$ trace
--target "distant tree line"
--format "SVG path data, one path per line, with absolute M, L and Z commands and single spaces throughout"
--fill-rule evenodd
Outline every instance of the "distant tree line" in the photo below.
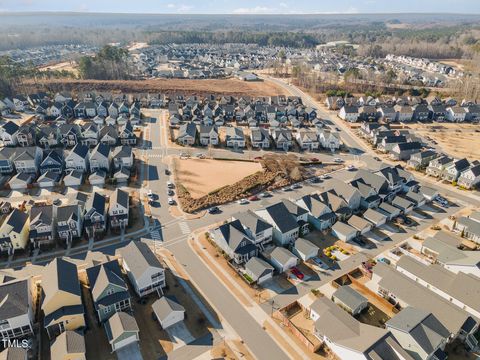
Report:
M 131 71 L 128 59 L 128 52 L 126 49 L 114 46 L 108 45 L 102 48 L 94 57 L 84 56 L 79 59 L 79 74 L 84 79 L 111 80 L 127 80 L 131 78 Z
M 277 46 L 300 47 L 312 47 L 319 44 L 319 40 L 314 35 L 301 32 L 263 32 L 241 31 L 217 31 L 213 32 L 191 31 L 160 31 L 162 32 L 150 33 L 151 39 L 150 44 L 184 43 L 218 44 L 233 43 L 256 44 L 262 46 Z

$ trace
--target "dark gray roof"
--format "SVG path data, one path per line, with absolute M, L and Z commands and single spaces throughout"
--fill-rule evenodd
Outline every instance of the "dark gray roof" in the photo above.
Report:
M 56 258 L 49 263 L 44 269 L 42 276 L 42 286 L 47 297 L 53 295 L 59 290 L 80 296 L 81 294 L 76 265 L 61 258 Z
M 265 210 L 270 216 L 274 222 L 277 227 L 279 228 L 282 233 L 286 233 L 299 227 L 294 217 L 290 212 L 283 201 L 282 201 L 266 207 Z
M 94 195 L 89 198 L 86 204 L 85 209 L 87 212 L 91 209 L 96 209 L 94 210 L 101 214 L 105 213 L 106 201 L 106 197 L 99 193 L 95 192 Z
M 272 228 L 272 226 L 252 211 L 248 209 L 247 211 L 234 214 L 233 218 L 240 220 L 241 224 L 251 230 L 253 234 L 257 234 L 266 230 Z
M 15 208 L 13 210 L 8 216 L 6 220 L 6 223 L 13 228 L 12 230 L 17 233 L 21 232 L 26 222 L 29 218 L 28 214 L 19 210 Z
M 251 249 L 255 247 L 251 238 L 246 232 L 241 223 L 240 220 L 236 220 L 222 225 L 218 228 L 227 244 L 234 252 L 239 253 L 250 253 Z M 246 239 L 246 245 L 241 247 L 241 245 Z
M 89 151 L 89 150 L 88 146 L 80 144 L 78 144 L 72 149 L 72 153 L 76 154 L 80 157 L 85 159 L 86 158 Z
M 98 153 L 108 158 L 110 151 L 110 146 L 107 145 L 102 143 L 99 143 L 92 151 L 91 156 L 92 156 L 96 153 Z
M 61 206 L 57 208 L 57 221 L 59 222 L 63 222 L 67 221 L 71 219 L 77 222 L 78 218 L 79 209 L 78 205 L 64 205 L 66 206 Z
M 128 209 L 129 201 L 129 193 L 119 189 L 115 189 L 117 190 L 112 194 L 110 202 L 114 204 L 117 203 L 124 207 L 124 208 Z
M 14 280 L 0 285 L 0 320 L 3 320 L 26 314 L 28 313 L 29 307 L 28 299 L 29 287 L 29 283 L 27 279 L 21 280 Z

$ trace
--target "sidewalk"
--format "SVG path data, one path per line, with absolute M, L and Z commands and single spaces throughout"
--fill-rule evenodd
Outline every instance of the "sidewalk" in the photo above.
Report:
M 290 338 L 273 319 L 268 316 L 263 310 L 244 290 L 230 274 L 222 272 L 229 281 L 227 285 L 223 280 L 218 277 L 216 278 L 229 290 L 231 285 L 249 301 L 249 306 L 243 305 L 246 310 L 250 313 L 253 318 L 260 326 L 264 327 L 265 322 L 266 323 L 271 326 L 274 331 L 285 341 L 281 343 L 277 340 L 276 336 L 272 336 L 272 338 L 284 351 L 287 354 L 293 359 L 303 358 L 306 359 L 310 357 L 308 353 L 298 346 L 297 344 L 291 343 Z M 217 271 L 222 271 L 221 267 L 216 262 L 214 258 L 205 250 L 201 246 L 195 247 L 189 241 L 189 245 L 195 253 L 201 252 L 215 268 L 216 272 L 200 255 L 200 260 L 210 269 L 213 274 L 217 274 Z M 240 301 L 234 291 L 229 291 L 242 305 L 245 301 Z M 198 241 L 197 236 L 194 241 Z M 290 348 L 286 348 L 287 343 Z

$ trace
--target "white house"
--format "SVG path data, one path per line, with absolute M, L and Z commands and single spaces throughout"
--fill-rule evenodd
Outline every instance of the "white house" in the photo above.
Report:
M 358 230 L 351 226 L 343 222 L 339 221 L 332 226 L 332 234 L 339 239 L 346 242 L 353 240 L 358 234 Z
M 161 298 L 155 301 L 152 305 L 152 309 L 154 313 L 156 318 L 159 322 L 162 328 L 165 329 L 171 326 L 184 320 L 185 312 L 185 308 L 179 304 L 175 301 L 163 295 Z
M 277 271 L 281 273 L 285 272 L 298 264 L 299 259 L 292 253 L 288 250 L 282 247 L 276 247 L 270 254 L 270 261 L 272 265 Z
M 109 211 L 110 224 L 112 228 L 119 228 L 122 230 L 124 230 L 128 224 L 129 214 L 129 194 L 126 192 L 117 188 L 113 193 L 110 198 Z
M 33 333 L 34 313 L 32 303 L 32 292 L 34 288 L 31 285 L 31 280 L 28 278 L 19 280 L 15 279 L 0 284 L 0 321 L 1 325 L 0 332 L 1 339 L 11 339 L 28 336 Z
M 273 267 L 263 260 L 257 257 L 251 257 L 245 265 L 245 272 L 252 280 L 257 282 L 258 285 L 272 278 L 274 270 Z
M 78 170 L 83 172 L 87 172 L 89 168 L 89 149 L 86 145 L 77 144 L 70 152 L 65 159 L 66 169 L 71 169 Z
M 298 238 L 295 242 L 293 248 L 292 247 L 292 252 L 304 261 L 306 261 L 318 255 L 319 247 L 307 240 L 303 238 Z
M 263 209 L 257 210 L 256 213 L 267 222 L 273 226 L 273 237 L 276 242 L 281 245 L 286 245 L 293 242 L 299 237 L 300 227 L 295 218 L 290 212 L 283 202 L 279 202 Z
M 142 297 L 165 287 L 165 271 L 158 259 L 144 242 L 138 241 L 131 241 L 128 245 L 116 251 L 121 255 L 121 264 L 136 292 L 138 296 Z
M 139 341 L 139 330 L 137 322 L 133 316 L 123 311 L 119 311 L 109 318 L 104 324 L 105 331 L 113 352 L 118 350 L 126 346 Z

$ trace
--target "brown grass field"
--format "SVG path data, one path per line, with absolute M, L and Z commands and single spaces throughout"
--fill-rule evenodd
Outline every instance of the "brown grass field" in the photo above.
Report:
M 267 81 L 249 82 L 242 81 L 238 79 L 211 79 L 199 80 L 177 79 L 123 80 L 84 80 L 62 79 L 47 79 L 43 80 L 26 80 L 23 84 L 31 89 L 33 87 L 39 90 L 48 90 L 53 92 L 64 91 L 68 91 L 75 93 L 93 91 L 110 91 L 114 93 L 135 93 L 160 92 L 170 94 L 180 93 L 186 95 L 203 95 L 210 94 L 244 96 L 269 96 L 285 94 L 285 91 L 279 86 Z
M 207 194 L 212 191 L 227 185 L 230 185 L 254 173 L 262 170 L 260 163 L 237 161 L 227 161 L 204 159 L 184 159 L 186 160 L 175 159 L 176 180 L 188 190 L 193 198 L 199 198 Z
M 473 160 L 480 159 L 480 132 L 476 132 L 476 130 L 480 130 L 480 126 L 473 124 L 442 123 L 440 124 L 409 124 L 408 127 L 414 129 L 416 134 L 417 134 L 424 138 L 428 137 L 437 142 L 440 147 L 448 154 L 455 157 L 460 158 L 466 157 L 468 159 Z

